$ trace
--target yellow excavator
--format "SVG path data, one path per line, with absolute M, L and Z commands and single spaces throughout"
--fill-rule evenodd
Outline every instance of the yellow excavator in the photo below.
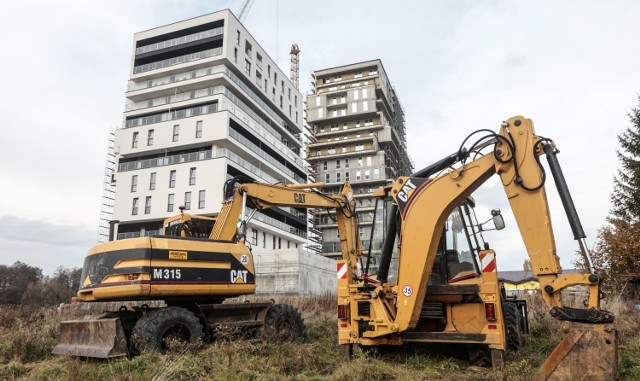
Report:
M 472 359 L 485 362 L 498 369 L 503 366 L 505 350 L 519 345 L 518 332 L 522 330 L 523 316 L 517 305 L 506 299 L 500 288 L 495 267 L 496 254 L 481 239 L 482 224 L 478 224 L 464 203 L 474 191 L 494 175 L 498 175 L 515 217 L 535 274 L 539 279 L 542 296 L 552 317 L 563 321 L 562 329 L 566 335 L 544 363 L 536 376 L 536 380 L 615 380 L 617 361 L 617 337 L 612 325 L 615 316 L 600 308 L 600 278 L 594 269 L 585 240 L 585 236 L 556 156 L 557 150 L 553 141 L 535 134 L 532 121 L 518 115 L 502 123 L 499 133 L 484 129 L 470 135 L 455 153 L 407 177 L 400 177 L 391 185 L 373 192 L 377 199 L 392 205 L 387 217 L 385 237 L 377 275 L 368 274 L 369 253 L 364 253 L 357 241 L 350 242 L 350 235 L 340 235 L 347 247 L 338 263 L 338 335 L 343 354 L 350 358 L 353 345 L 365 347 L 391 346 L 412 343 L 456 343 L 468 345 Z M 575 238 L 588 266 L 588 272 L 563 274 L 557 256 L 545 189 L 546 174 L 539 160 L 542 155 L 546 157 Z M 572 308 L 563 303 L 562 291 L 575 286 L 589 290 L 583 308 Z M 468 149 L 464 146 L 473 137 L 477 138 Z
M 257 183 L 244 178 L 232 178 L 225 184 L 224 193 L 225 199 L 218 217 L 210 218 L 182 213 L 164 221 L 163 235 L 117 240 L 98 245 L 89 250 L 85 259 L 77 299 L 83 302 L 144 301 L 163 300 L 167 307 L 153 308 L 143 303 L 132 308 L 125 307 L 81 320 L 61 322 L 59 340 L 52 353 L 85 357 L 110 358 L 135 354 L 147 349 L 164 351 L 171 340 L 191 341 L 200 338 L 212 338 L 217 328 L 223 326 L 255 334 L 260 331 L 271 339 L 295 341 L 303 338 L 305 329 L 302 317 L 294 307 L 285 304 L 261 303 L 222 303 L 226 299 L 255 293 L 255 270 L 250 246 L 246 241 L 246 226 L 254 214 L 247 215 L 247 205 L 255 211 L 276 206 L 335 209 L 342 228 L 358 232 L 352 188 L 346 183 L 339 194 L 324 194 L 313 189 L 325 184 L 308 184 L 274 185 Z

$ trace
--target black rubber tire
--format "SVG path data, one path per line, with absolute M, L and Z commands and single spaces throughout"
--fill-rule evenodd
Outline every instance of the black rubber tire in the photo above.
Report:
M 262 334 L 263 340 L 274 342 L 299 342 L 304 340 L 306 331 L 303 319 L 299 311 L 290 305 L 284 304 L 273 304 L 268 309 Z
M 192 342 L 204 335 L 202 325 L 198 319 L 193 313 L 186 309 L 181 307 L 167 307 L 150 311 L 137 321 L 132 331 L 130 343 L 130 350 L 133 355 L 139 354 L 146 350 L 165 352 L 167 348 L 167 340 L 175 339 L 187 342 Z
M 507 350 L 517 351 L 521 348 L 522 344 L 521 330 L 520 323 L 521 323 L 520 314 L 516 303 L 504 302 L 502 303 L 505 326 L 507 345 Z
M 491 367 L 492 365 L 491 354 L 488 345 L 480 344 L 467 344 L 468 355 L 469 361 L 471 365 L 482 367 Z

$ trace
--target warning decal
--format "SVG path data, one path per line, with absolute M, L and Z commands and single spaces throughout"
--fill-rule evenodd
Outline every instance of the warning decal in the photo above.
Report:
M 337 263 L 337 279 L 346 279 L 347 277 L 347 268 L 346 263 Z

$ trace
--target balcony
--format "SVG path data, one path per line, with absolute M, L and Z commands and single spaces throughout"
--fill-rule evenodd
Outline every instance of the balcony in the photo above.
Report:
M 189 35 L 167 40 L 152 44 L 143 46 L 136 49 L 136 55 L 144 54 L 150 52 L 167 48 L 180 45 L 189 43 L 195 41 L 220 35 L 223 33 L 224 27 L 219 27 L 217 28 Z
M 223 51 L 222 46 L 217 48 L 211 49 L 195 53 L 185 55 L 141 65 L 134 67 L 134 74 L 138 74 L 143 73 L 148 71 L 160 69 L 189 62 L 195 61 L 212 57 L 222 55 Z

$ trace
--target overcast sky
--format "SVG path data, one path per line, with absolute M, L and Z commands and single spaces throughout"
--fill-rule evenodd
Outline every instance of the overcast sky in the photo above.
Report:
M 380 58 L 404 105 L 410 154 L 418 170 L 456 150 L 466 135 L 482 127 L 497 130 L 501 121 L 517 114 L 534 119 L 537 134 L 552 138 L 561 150 L 559 158 L 587 234 L 587 242 L 592 247 L 598 229 L 606 223 L 612 180 L 616 171 L 616 135 L 629 125 L 626 113 L 636 105 L 640 87 L 640 1 L 331 1 L 256 0 L 244 25 L 286 73 L 289 69 L 289 52 L 292 42 L 300 45 L 301 92 L 307 93 L 312 70 Z M 96 242 L 108 130 L 121 125 L 134 33 L 226 8 L 238 13 L 242 1 L 41 1 L 23 0 L 4 3 L 0 21 L 4 49 L 0 67 L 3 79 L 0 107 L 2 117 L 0 145 L 0 265 L 20 260 L 51 274 L 57 266 L 80 267 L 86 250 Z M 485 217 L 493 207 L 502 208 L 509 228 L 487 235 L 498 255 L 501 270 L 521 270 L 526 254 L 504 196 L 494 180 L 475 196 Z M 570 268 L 576 247 L 553 185 L 549 184 L 550 206 L 563 267 Z

